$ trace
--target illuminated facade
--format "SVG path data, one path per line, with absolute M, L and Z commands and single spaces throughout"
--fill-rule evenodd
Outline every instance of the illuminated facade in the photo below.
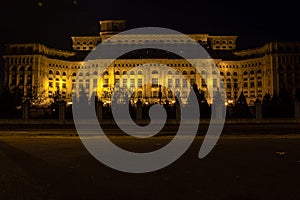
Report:
M 101 28 L 99 36 L 72 36 L 72 51 L 66 51 L 49 48 L 42 44 L 7 44 L 4 59 L 5 74 L 4 79 L 5 84 L 12 92 L 17 86 L 25 97 L 38 97 L 40 103 L 48 103 L 58 91 L 60 98 L 68 102 L 72 100 L 72 92 L 79 88 L 84 88 L 88 93 L 97 92 L 98 97 L 105 102 L 109 101 L 111 93 L 114 89 L 115 84 L 130 88 L 136 88 L 134 98 L 141 98 L 145 102 L 157 102 L 159 90 L 164 100 L 173 98 L 166 88 L 158 88 L 162 82 L 180 92 L 181 96 L 186 97 L 189 86 L 196 83 L 200 89 L 207 91 L 207 84 L 211 84 L 215 92 L 220 81 L 224 82 L 227 100 L 234 103 L 239 95 L 243 92 L 249 104 L 253 104 L 256 99 L 262 99 L 265 94 L 277 92 L 285 86 L 293 96 L 300 91 L 300 43 L 278 42 L 270 42 L 261 47 L 253 49 L 237 50 L 236 45 L 237 36 L 211 36 L 207 34 L 189 34 L 188 36 L 202 45 L 212 57 L 215 65 L 220 71 L 211 71 L 210 82 L 205 81 L 208 75 L 207 71 L 196 71 L 194 67 L 195 62 L 200 65 L 206 63 L 206 59 L 195 59 L 190 62 L 168 54 L 168 52 L 157 52 L 153 50 L 146 50 L 120 58 L 112 62 L 108 59 L 83 61 L 86 55 L 104 40 L 109 41 L 111 36 L 126 29 L 126 20 L 108 20 L 99 22 Z M 152 35 L 137 35 L 134 39 L 124 36 L 120 41 L 114 41 L 120 44 L 141 44 L 149 42 L 157 43 L 162 42 L 173 44 L 185 44 L 190 41 L 181 41 L 178 35 L 164 35 L 164 41 L 161 40 L 162 35 L 150 34 Z M 165 65 L 175 69 L 179 72 L 162 74 L 161 67 Z M 152 85 L 143 85 L 145 73 L 152 79 Z M 128 73 L 132 67 L 147 66 L 149 70 L 138 70 Z M 107 67 L 106 72 L 100 72 L 98 66 L 99 62 Z M 90 68 L 90 73 L 83 74 L 78 72 L 80 68 Z M 105 74 L 101 80 L 96 80 L 101 73 Z M 188 81 L 179 78 L 179 74 L 183 75 Z M 78 82 L 74 81 L 78 76 L 83 78 Z M 221 75 L 221 80 L 216 78 L 217 73 Z

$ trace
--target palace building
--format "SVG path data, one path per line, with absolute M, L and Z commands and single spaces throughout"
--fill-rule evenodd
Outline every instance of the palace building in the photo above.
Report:
M 256 48 L 237 50 L 237 36 L 214 36 L 207 34 L 187 34 L 190 38 L 203 46 L 212 58 L 214 65 L 218 71 L 212 71 L 210 75 L 206 70 L 196 70 L 194 66 L 209 63 L 205 58 L 194 58 L 188 61 L 178 56 L 162 50 L 150 49 L 138 50 L 120 57 L 112 62 L 107 58 L 84 61 L 88 54 L 95 49 L 98 44 L 104 41 L 109 41 L 111 36 L 126 30 L 126 20 L 105 20 L 100 22 L 100 33 L 96 36 L 72 36 L 72 50 L 68 51 L 50 48 L 43 44 L 32 43 L 20 44 L 7 44 L 4 55 L 4 83 L 12 93 L 17 87 L 24 97 L 38 99 L 39 104 L 48 104 L 56 94 L 62 99 L 68 102 L 72 102 L 72 93 L 80 88 L 85 90 L 89 94 L 96 92 L 98 98 L 105 102 L 110 102 L 111 94 L 117 84 L 123 87 L 134 88 L 134 99 L 140 98 L 145 103 L 158 102 L 160 93 L 163 100 L 173 100 L 174 96 L 165 88 L 160 88 L 161 82 L 173 88 L 184 98 L 188 96 L 188 89 L 195 83 L 199 89 L 208 92 L 207 85 L 211 84 L 213 91 L 217 90 L 221 80 L 224 84 L 225 95 L 227 103 L 235 103 L 239 95 L 243 92 L 249 105 L 253 104 L 256 99 L 262 100 L 264 95 L 268 93 L 272 95 L 285 87 L 294 97 L 300 92 L 300 42 L 284 42 L 272 41 Z M 172 44 L 187 44 L 189 40 L 183 41 L 176 35 L 169 35 L 149 34 L 147 35 L 137 35 L 129 40 L 126 36 L 116 42 L 122 45 L 166 42 Z M 150 77 L 152 84 L 145 85 L 145 73 Z M 162 70 L 163 65 L 171 67 L 177 71 L 168 71 Z M 103 73 L 98 67 L 99 62 L 107 68 Z M 86 73 L 79 72 L 83 68 L 91 69 Z M 133 70 L 139 66 L 145 66 L 144 70 Z M 102 78 L 98 79 L 100 74 L 104 74 Z M 212 101 L 207 94 L 208 102 Z M 185 79 L 179 78 L 184 75 Z M 221 79 L 217 79 L 217 74 Z M 210 80 L 206 80 L 209 75 Z

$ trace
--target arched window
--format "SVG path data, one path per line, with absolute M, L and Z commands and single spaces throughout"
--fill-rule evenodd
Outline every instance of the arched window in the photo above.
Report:
M 23 66 L 19 68 L 19 72 L 24 72 L 24 67 Z
M 182 72 L 183 75 L 187 75 L 187 72 L 185 71 Z
M 233 75 L 236 76 L 238 75 L 237 72 L 234 72 Z
M 49 74 L 53 74 L 53 71 L 51 70 L 49 70 Z
M 247 75 L 248 74 L 247 71 L 243 71 L 245 72 L 242 74 Z
M 123 75 L 127 75 L 127 71 L 123 71 Z
M 217 75 L 217 72 L 215 71 L 212 72 L 213 75 Z
M 258 69 L 257 74 L 261 74 L 262 72 L 263 71 L 259 70 Z
M 250 74 L 254 74 L 254 72 L 255 71 L 251 70 Z
M 56 75 L 60 75 L 60 72 L 58 71 L 56 71 Z
M 224 76 L 224 72 L 220 72 L 220 75 L 223 76 Z
M 191 75 L 195 74 L 195 71 L 190 71 L 190 75 Z
M 120 75 L 120 72 L 119 71 L 115 71 L 115 75 Z
M 230 76 L 232 74 L 229 72 L 227 72 L 227 76 Z
M 79 76 L 83 76 L 83 73 L 81 72 L 80 71 Z
M 32 67 L 30 65 L 27 69 L 28 72 L 31 72 L 32 71 Z
M 93 75 L 98 75 L 98 73 L 99 72 L 95 71 L 94 70 Z
M 90 76 L 90 73 L 88 72 L 84 75 L 89 76 Z
M 138 75 L 142 75 L 142 71 L 138 71 Z
M 202 76 L 203 75 L 207 73 L 205 71 L 201 71 Z
M 73 71 L 72 76 L 75 77 L 76 75 L 75 71 L 74 73 Z
M 168 71 L 168 74 L 171 75 L 172 75 L 172 71 Z
M 153 70 L 152 73 L 153 74 L 158 74 L 158 71 L 157 70 Z
M 66 76 L 66 72 L 64 72 L 63 71 L 62 76 Z
M 135 75 L 135 72 L 134 71 L 130 71 L 130 75 Z

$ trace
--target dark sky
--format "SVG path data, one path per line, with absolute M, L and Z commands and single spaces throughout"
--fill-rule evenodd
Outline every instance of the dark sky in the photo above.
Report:
M 70 36 L 75 35 L 98 35 L 99 31 L 99 25 L 98 21 L 104 19 L 127 19 L 129 28 L 152 26 L 168 28 L 179 31 L 183 33 L 206 33 L 214 35 L 236 35 L 240 36 L 238 41 L 241 48 L 245 46 L 253 47 L 270 40 L 287 40 L 292 41 L 297 39 L 300 34 L 299 27 L 300 11 L 295 1 L 288 0 L 280 1 L 257 0 L 247 1 L 233 1 L 199 0 L 195 1 L 187 0 L 182 1 L 168 0 L 153 0 L 151 1 L 143 0 L 43 0 L 11 0 L 7 1 L 2 1 L 0 5 L 0 15 L 2 22 L 0 33 L 1 43 L 20 42 L 41 42 L 46 44 L 51 47 L 66 49 L 71 49 L 71 41 Z

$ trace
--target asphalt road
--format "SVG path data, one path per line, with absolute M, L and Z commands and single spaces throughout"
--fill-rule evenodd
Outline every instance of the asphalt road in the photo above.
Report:
M 236 200 L 273 200 L 278 199 L 300 200 L 300 138 L 298 126 L 280 126 L 276 126 L 258 126 L 251 130 L 244 130 L 245 126 L 232 126 L 231 135 L 229 127 L 222 135 L 217 144 L 209 155 L 202 159 L 197 156 L 203 139 L 201 135 L 196 138 L 190 148 L 180 158 L 170 165 L 160 170 L 142 174 L 134 174 L 117 171 L 104 165 L 94 158 L 84 147 L 73 129 L 58 129 L 59 127 L 44 130 L 40 129 L 1 129 L 0 134 L 0 199 L 114 199 L 167 199 Z M 123 148 L 135 152 L 146 152 L 159 149 L 172 140 L 172 136 L 159 136 L 148 139 L 136 139 L 125 136 L 118 136 L 116 129 L 112 129 L 112 133 L 109 137 L 114 143 Z

